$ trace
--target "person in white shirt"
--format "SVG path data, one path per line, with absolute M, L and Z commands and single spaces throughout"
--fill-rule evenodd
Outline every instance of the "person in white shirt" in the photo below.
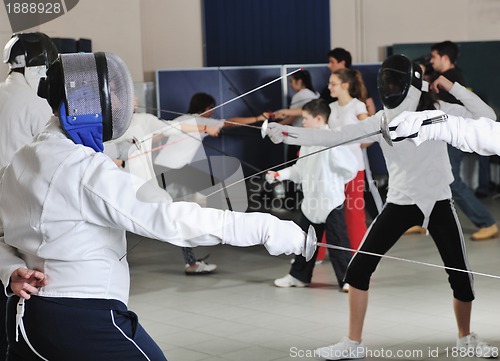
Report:
M 353 70 L 348 68 L 336 69 L 331 75 L 328 87 L 329 87 L 331 96 L 338 99 L 330 104 L 331 112 L 328 122 L 329 127 L 332 129 L 351 124 L 356 124 L 364 120 L 368 117 L 368 113 L 365 101 L 367 93 L 361 74 L 358 70 Z M 346 185 L 345 190 L 346 195 L 345 210 L 347 229 L 352 249 L 358 249 L 360 244 L 367 229 L 366 223 L 365 202 L 364 198 L 365 184 L 365 170 L 367 170 L 366 174 L 369 186 L 374 184 L 369 168 L 369 163 L 364 161 L 367 157 L 365 148 L 371 144 L 361 144 L 355 143 L 348 145 L 353 153 L 356 157 L 358 166 L 358 171 L 355 177 Z M 381 198 L 375 185 L 370 189 L 377 199 Z
M 57 49 L 49 37 L 43 33 L 35 32 L 33 33 L 20 33 L 14 34 L 4 48 L 3 57 L 3 62 L 9 64 L 9 73 L 5 81 L 0 84 L 0 147 L 0 169 L 8 164 L 15 152 L 25 144 L 30 142 L 45 126 L 52 115 L 52 110 L 45 100 L 37 96 L 37 89 L 40 77 L 44 74 L 51 62 L 57 58 Z M 5 331 L 5 306 L 6 298 L 4 294 L 0 292 L 0 343 L 0 361 L 5 360 L 7 341 Z
M 310 74 L 307 70 L 300 70 L 290 75 L 289 85 L 294 93 L 291 99 L 289 109 L 281 109 L 274 112 L 274 116 L 278 119 L 283 119 L 278 122 L 284 125 L 292 125 L 298 127 L 303 127 L 302 118 L 302 106 L 311 100 L 319 98 L 319 93 L 315 91 Z
M 273 142 L 285 141 L 292 144 L 332 146 L 368 134 L 378 133 L 361 141 L 379 141 L 385 157 L 389 174 L 389 188 L 386 203 L 382 212 L 370 225 L 359 250 L 376 254 L 386 254 L 407 229 L 414 225 L 422 225 L 427 228 L 435 243 L 446 267 L 469 271 L 462 231 L 451 197 L 450 184 L 453 180 L 445 143 L 437 141 L 424 142 L 419 148 L 410 142 L 397 142 L 392 146 L 382 140 L 381 125 L 391 121 L 405 110 L 422 110 L 439 108 L 445 112 L 462 116 L 484 116 L 495 117 L 494 111 L 477 96 L 456 82 L 450 91 L 464 106 L 437 101 L 427 90 L 429 85 L 423 81 L 421 68 L 405 56 L 397 54 L 384 60 L 378 78 L 378 89 L 385 109 L 361 122 L 328 131 L 312 129 L 293 129 L 273 123 L 269 124 L 267 131 Z M 368 304 L 368 292 L 371 277 L 381 258 L 365 254 L 355 253 L 347 270 L 345 281 L 350 284 L 349 297 L 350 321 L 348 335 L 339 342 L 316 350 L 318 355 L 327 359 L 336 360 L 346 358 L 357 359 L 365 357 L 366 351 L 362 343 L 362 331 Z M 491 356 L 494 349 L 469 330 L 472 305 L 474 298 L 472 275 L 466 272 L 446 270 L 453 293 L 453 306 L 458 329 L 457 349 L 483 357 Z M 293 131 L 293 138 L 286 135 Z
M 29 144 L 22 147 L 13 157 L 10 164 L 0 170 L 0 227 L 5 235 L 0 240 L 0 278 L 7 296 L 7 331 L 10 339 L 7 359 L 66 361 L 166 360 L 161 350 L 141 326 L 136 315 L 127 309 L 130 279 L 127 260 L 126 231 L 181 246 L 215 245 L 221 243 L 242 246 L 263 244 L 271 254 L 301 254 L 305 249 L 305 234 L 298 226 L 267 214 L 234 212 L 205 208 L 190 202 L 172 202 L 164 191 L 141 178 L 126 174 L 103 152 L 103 142 L 120 137 L 129 125 L 133 110 L 133 82 L 126 66 L 120 58 L 111 53 L 61 54 L 47 71 L 47 76 L 40 85 L 39 94 L 46 97 L 54 113 L 47 127 Z
M 349 239 L 347 234 L 344 210 L 344 189 L 346 184 L 356 176 L 358 168 L 356 158 L 348 145 L 330 149 L 316 154 L 312 154 L 326 148 L 322 146 L 302 146 L 299 153 L 301 157 L 293 166 L 285 168 L 276 172 L 272 171 L 266 174 L 266 180 L 270 183 L 277 181 L 290 180 L 301 185 L 304 196 L 301 206 L 301 219 L 299 223 L 302 229 L 306 231 L 312 223 L 317 235 L 322 235 L 325 230 L 327 243 L 350 249 Z M 274 283 L 278 287 L 304 287 L 310 285 L 317 255 L 317 251 L 311 260 L 307 262 L 303 256 L 296 256 L 289 273 L 282 278 L 276 279 Z M 328 129 L 327 121 L 330 113 L 330 107 L 321 99 L 316 99 L 305 104 L 302 108 L 303 128 Z M 347 266 L 351 258 L 351 252 L 328 249 L 331 262 L 341 291 L 348 292 L 349 286 L 344 281 Z

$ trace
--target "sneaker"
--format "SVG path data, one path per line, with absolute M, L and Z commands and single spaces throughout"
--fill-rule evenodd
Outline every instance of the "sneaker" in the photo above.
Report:
M 305 283 L 297 279 L 289 274 L 288 274 L 282 278 L 276 279 L 274 282 L 275 286 L 282 288 L 297 287 L 301 288 L 302 287 L 306 287 L 310 284 L 309 283 Z
M 458 339 L 456 343 L 456 346 L 461 356 L 466 357 L 496 358 L 498 357 L 498 347 L 491 346 L 484 341 L 480 340 L 476 333 L 471 333 L 468 335 Z
M 347 283 L 345 283 L 341 289 L 341 292 L 346 293 L 348 293 L 350 288 L 349 284 Z
M 190 275 L 202 275 L 211 273 L 216 270 L 217 266 L 218 265 L 212 264 L 207 264 L 205 261 L 201 260 L 196 262 L 196 263 L 192 265 L 188 264 L 185 265 L 185 274 Z
M 486 240 L 494 238 L 498 236 L 499 232 L 498 228 L 496 224 L 493 224 L 492 226 L 480 228 L 477 232 L 473 233 L 471 237 L 471 240 Z
M 366 351 L 365 348 L 361 342 L 352 341 L 348 337 L 344 337 L 340 342 L 333 345 L 323 347 L 316 349 L 314 353 L 315 357 L 320 357 L 329 360 L 359 359 L 365 358 Z

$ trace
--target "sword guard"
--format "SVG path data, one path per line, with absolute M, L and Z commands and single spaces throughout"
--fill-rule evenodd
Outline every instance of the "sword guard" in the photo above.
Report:
M 268 123 L 268 119 L 266 119 L 263 123 L 261 127 L 261 135 L 263 139 L 266 137 L 267 133 Z
M 302 255 L 306 260 L 307 262 L 311 260 L 316 250 L 317 246 L 317 238 L 316 233 L 314 228 L 311 224 L 308 229 L 308 232 L 305 241 L 304 248 L 302 254 Z

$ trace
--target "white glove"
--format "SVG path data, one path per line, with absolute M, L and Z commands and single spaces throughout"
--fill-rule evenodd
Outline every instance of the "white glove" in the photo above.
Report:
M 284 141 L 284 137 L 283 132 L 285 132 L 288 127 L 289 126 L 284 126 L 278 123 L 274 122 L 270 123 L 269 122 L 266 132 L 269 137 L 273 143 L 277 144 L 282 142 Z
M 265 179 L 267 183 L 271 184 L 277 181 L 278 176 L 279 178 L 279 173 L 274 171 L 268 171 L 265 176 Z
M 442 123 L 438 123 L 430 125 L 422 126 L 422 122 L 430 118 L 442 115 L 445 113 L 440 110 L 425 110 L 427 111 L 415 112 L 404 111 L 396 117 L 388 124 L 389 128 L 395 127 L 395 129 L 389 132 L 392 140 L 401 137 L 408 137 L 415 134 L 418 135 L 409 139 L 418 146 L 426 140 L 430 140 L 433 133 L 434 128 L 442 126 Z
M 291 254 L 300 255 L 303 253 L 306 237 L 306 233 L 296 224 L 292 221 L 284 221 L 272 216 L 275 219 L 269 219 L 267 233 L 267 238 L 264 243 L 264 246 L 271 255 L 279 255 L 283 253 L 287 255 Z
M 291 167 L 287 168 L 284 168 L 278 172 L 272 171 L 268 171 L 266 174 L 265 178 L 267 183 L 271 184 L 277 181 L 282 181 L 290 179 L 291 173 Z
M 259 244 L 263 244 L 271 255 L 290 254 L 302 255 L 305 243 L 306 235 L 297 224 L 291 221 L 283 221 L 270 214 L 257 212 L 249 213 L 243 213 L 226 211 L 223 229 L 223 236 L 222 243 L 229 244 L 236 246 L 250 246 Z

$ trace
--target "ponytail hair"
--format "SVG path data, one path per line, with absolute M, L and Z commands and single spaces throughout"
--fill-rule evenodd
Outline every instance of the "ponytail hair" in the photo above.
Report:
M 315 92 L 310 74 L 307 70 L 300 70 L 290 75 L 290 77 L 297 81 L 301 80 L 303 85 L 308 89 L 315 93 Z
M 351 97 L 356 98 L 363 102 L 365 102 L 367 98 L 367 90 L 361 74 L 358 70 L 345 68 L 343 69 L 338 69 L 332 73 L 338 76 L 342 83 L 348 83 L 349 85 L 348 89 Z
M 418 105 L 416 111 L 431 110 L 438 109 L 439 102 L 438 101 L 437 95 L 433 92 L 430 91 L 426 92 L 422 91 Z

